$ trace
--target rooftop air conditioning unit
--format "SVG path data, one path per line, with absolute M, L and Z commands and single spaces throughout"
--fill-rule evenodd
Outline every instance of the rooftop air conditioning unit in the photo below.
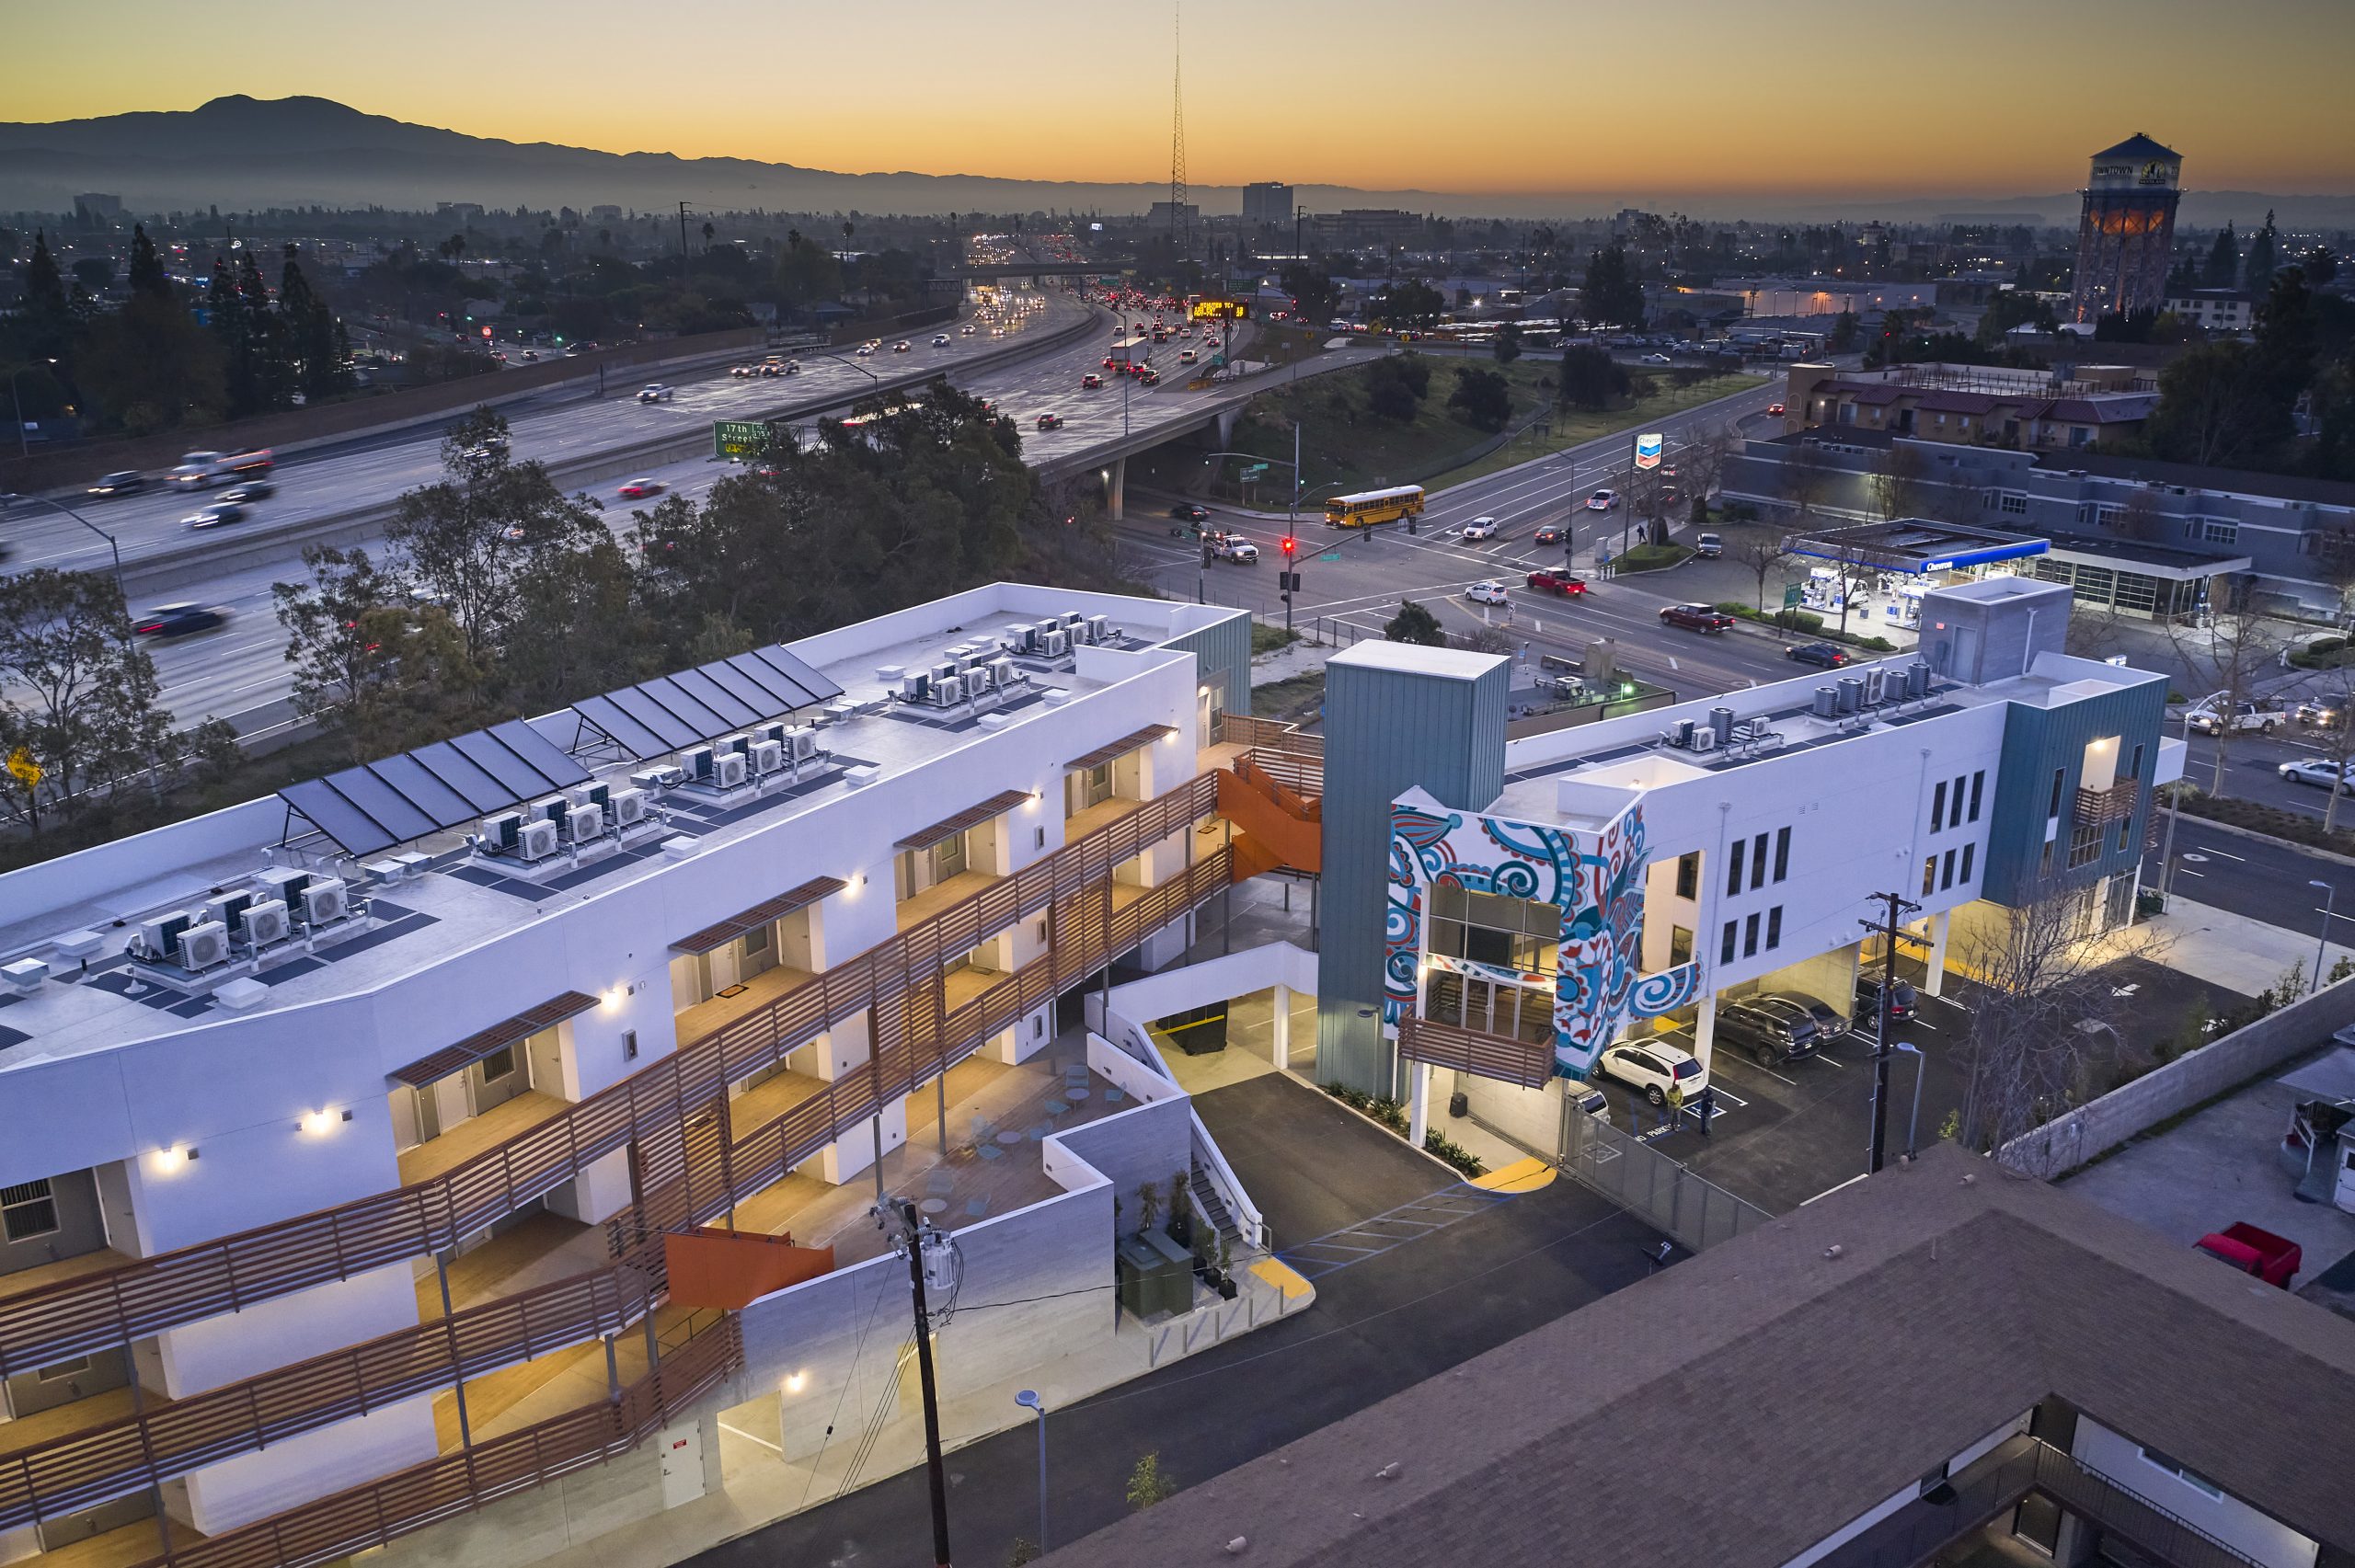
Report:
M 960 668 L 971 661 L 978 651 L 970 645 L 961 644 L 953 646 L 945 651 L 944 658 L 958 664 Z
M 179 963 L 190 971 L 201 971 L 226 963 L 229 957 L 229 936 L 227 927 L 219 921 L 208 921 L 190 927 L 180 937 L 178 948 Z
M 917 703 L 928 700 L 930 677 L 928 673 L 918 672 L 905 677 L 902 682 L 900 694 L 903 702 Z
M 752 739 L 748 735 L 740 733 L 724 737 L 716 743 L 718 750 L 724 754 L 731 751 L 740 755 L 748 755 L 752 745 Z
M 992 690 L 994 684 L 992 668 L 986 664 L 977 664 L 964 671 L 960 679 L 965 682 L 969 696 L 975 696 Z
M 576 844 L 590 841 L 601 836 L 603 830 L 603 808 L 596 806 L 582 806 L 575 809 L 569 818 L 566 824 L 568 837 Z
M 958 675 L 959 668 L 953 660 L 936 664 L 932 672 L 933 681 L 936 684 L 942 681 L 953 679 Z
M 764 776 L 783 771 L 785 763 L 785 749 L 779 740 L 764 738 L 753 747 L 752 754 L 752 770 L 755 774 Z
M 714 774 L 714 750 L 706 745 L 689 750 L 682 755 L 682 762 L 688 779 L 708 781 Z
M 289 910 L 283 901 L 270 899 L 255 903 L 247 910 L 244 916 L 244 938 L 249 945 L 257 950 L 286 940 L 290 931 Z
M 655 768 L 633 773 L 629 775 L 632 788 L 649 795 L 667 786 L 673 781 L 674 773 L 672 769 Z
M 1714 750 L 1719 742 L 1715 729 L 1696 725 L 1689 742 L 1690 750 L 1697 753 L 1703 753 Z
M 649 795 L 645 790 L 628 787 L 614 794 L 611 804 L 616 827 L 624 828 L 635 825 L 646 819 L 648 814 Z
M 1071 630 L 1081 626 L 1086 621 L 1083 612 L 1074 609 L 1063 612 L 1060 617 L 1060 624 L 1065 630 Z
M 797 764 L 814 759 L 818 753 L 818 736 L 813 728 L 803 727 L 791 729 L 787 735 L 792 761 Z
M 774 741 L 783 745 L 789 727 L 782 723 L 770 723 L 756 727 L 753 733 L 756 741 L 763 740 Z
M 554 854 L 557 848 L 557 830 L 555 823 L 542 818 L 524 824 L 521 834 L 519 851 L 521 858 L 527 862 L 536 862 Z
M 316 927 L 344 919 L 349 911 L 346 886 L 339 880 L 331 878 L 316 881 L 306 886 L 303 894 L 305 924 Z M 545 830 L 553 836 L 555 823 L 547 823 Z M 528 841 L 532 825 L 527 825 L 524 837 Z
M 1672 745 L 1681 748 L 1691 748 L 1696 730 L 1695 721 L 1688 718 L 1676 720 L 1670 738 Z
M 207 898 L 204 907 L 207 919 L 223 923 L 234 936 L 241 936 L 245 913 L 254 902 L 254 895 L 241 891 Z
M 151 962 L 162 963 L 173 960 L 181 936 L 194 923 L 185 912 L 176 912 L 140 923 L 133 939 L 136 954 Z
M 301 889 L 310 879 L 311 874 L 305 870 L 285 867 L 271 867 L 259 874 L 258 880 L 267 891 L 267 896 L 290 903 L 298 896 Z
M 960 677 L 952 676 L 934 681 L 931 695 L 932 704 L 939 708 L 961 704 L 966 699 L 965 684 Z
M 592 806 L 602 808 L 609 806 L 612 793 L 610 786 L 603 783 L 595 783 L 577 791 L 572 798 L 576 807 Z
M 1096 614 L 1089 617 L 1087 623 L 1089 643 L 1097 645 L 1106 644 L 1110 638 L 1111 635 L 1108 615 Z
M 1003 657 L 992 661 L 989 667 L 994 682 L 1000 688 L 1009 687 L 1028 678 L 1027 674 L 1009 658 Z
M 1042 657 L 1051 659 L 1060 658 L 1071 653 L 1069 635 L 1060 629 L 1045 635 L 1041 639 L 1040 652 Z
M 746 781 L 748 774 L 748 760 L 743 754 L 732 751 L 721 753 L 718 758 L 713 780 L 720 789 L 732 789 L 741 786 Z
M 546 819 L 556 824 L 561 830 L 571 804 L 561 795 L 544 799 L 531 803 L 530 811 L 534 818 Z

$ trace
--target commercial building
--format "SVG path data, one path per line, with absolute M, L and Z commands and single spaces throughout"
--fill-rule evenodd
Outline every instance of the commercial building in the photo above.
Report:
M 2156 381 L 2134 366 L 2080 365 L 2049 371 L 1930 362 L 1872 370 L 1839 371 L 1821 363 L 1794 365 L 1786 374 L 1786 429 L 1883 431 L 1948 444 L 2030 449 L 2079 449 L 2137 430 L 2157 405 Z
M 74 198 L 75 216 L 84 222 L 103 223 L 119 220 L 124 212 L 121 195 L 91 192 L 78 194 Z
M 2255 302 L 2253 295 L 2243 290 L 2223 288 L 2197 288 L 2170 295 L 2164 302 L 2165 311 L 2213 334 L 2246 334 L 2254 329 Z
M 1313 214 L 1314 236 L 1320 250 L 1344 250 L 1414 246 L 1422 240 L 1426 226 L 1421 215 L 1399 210 L 1343 210 L 1337 212 Z
M 2089 185 L 2083 191 L 2070 315 L 2075 323 L 2090 325 L 2103 315 L 2159 307 L 2172 263 L 2172 234 L 2180 196 L 2181 155 L 2140 132 L 2092 156 Z
M 2115 456 L 2079 450 L 2029 452 L 1965 445 L 1844 426 L 1745 442 L 1727 464 L 1722 494 L 1770 516 L 1792 516 L 1797 494 L 1810 492 L 1809 511 L 1819 517 L 1864 521 L 1884 516 L 1876 486 L 1898 464 L 1911 512 L 2040 534 L 2053 546 L 2033 567 L 2039 577 L 2072 587 L 2081 606 L 2137 617 L 2181 616 L 2226 600 L 2286 614 L 2334 618 L 2341 613 L 2342 585 L 2355 559 L 2355 484 Z
M 1248 617 L 1215 608 L 1000 584 L 615 692 L 0 876 L 0 1562 L 61 1551 L 114 1562 L 271 1563 L 338 1559 L 592 1461 L 644 1455 L 657 1428 L 718 1462 L 707 1401 L 766 1398 L 781 1453 L 816 1443 L 824 1422 L 776 1404 L 786 1355 L 822 1361 L 826 1301 L 872 1315 L 879 1240 L 859 1211 L 926 1144 L 943 1226 L 975 1228 L 967 1263 L 1017 1296 L 1016 1255 L 1060 1278 L 1109 1274 L 1115 1184 L 1133 1184 L 1125 1139 L 1155 1176 L 1189 1161 L 1184 1107 L 1138 1119 L 1160 1081 L 1064 1037 L 1080 988 L 1120 957 L 1150 968 L 1183 950 L 1191 912 L 1234 878 L 1200 748 L 1247 692 Z M 981 1080 L 1017 1086 L 1041 1077 L 1006 1139 L 951 1111 Z M 767 1318 L 741 1318 L 712 1281 L 757 1294 L 818 1275 Z M 677 1244 L 692 1236 L 728 1251 L 684 1292 Z
M 1275 182 L 1256 182 L 1245 186 L 1242 197 L 1242 219 L 1247 226 L 1280 226 L 1292 223 L 1294 217 L 1294 188 L 1289 184 Z
M 2355 1401 L 2355 1325 L 2058 1190 L 1939 1144 L 1911 1166 L 1895 1166 L 1701 1253 L 1073 1544 L 1047 1562 L 1088 1564 L 1425 1565 L 1711 1564 L 1717 1568 L 1911 1568 L 1926 1563 L 2126 1563 L 2170 1568 L 2323 1568 L 2355 1553 L 2355 1447 L 2344 1414 Z
M 1894 282 L 1809 278 L 1722 280 L 1714 286 L 1715 292 L 1739 296 L 1745 317 L 1836 316 L 1845 311 L 1860 315 L 1895 309 L 1936 309 L 1939 302 L 1939 283 L 1935 280 Z
M 1758 993 L 1798 994 L 1847 1017 L 1882 894 L 1905 899 L 1901 942 L 1938 991 L 1953 944 L 1999 933 L 2021 906 L 2065 898 L 2088 934 L 2131 919 L 2151 788 L 2180 775 L 2183 743 L 2162 737 L 2166 678 L 2066 655 L 2067 590 L 2006 575 L 1930 592 L 1922 600 L 1920 653 L 1508 741 L 1509 659 L 1466 652 L 1362 643 L 1328 664 L 1324 779 L 1324 953 L 1319 1001 L 1318 1076 L 1406 1099 L 1419 1139 L 1434 1070 L 1452 1070 L 1481 1119 L 1541 1149 L 1557 1148 L 1566 1081 L 1584 1080 L 1614 1041 L 1670 1032 L 1706 1067 L 1719 1047 L 1721 1011 Z

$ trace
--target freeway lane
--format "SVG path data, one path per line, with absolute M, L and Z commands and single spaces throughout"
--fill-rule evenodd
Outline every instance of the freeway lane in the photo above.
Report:
M 993 338 L 986 328 L 967 337 L 953 325 L 913 334 L 909 354 L 894 354 L 888 344 L 867 361 L 855 359 L 850 349 L 798 352 L 804 370 L 795 378 L 735 379 L 722 367 L 675 383 L 672 400 L 646 406 L 635 401 L 639 383 L 609 384 L 606 396 L 509 414 L 514 457 L 553 463 L 586 459 L 606 450 L 672 433 L 689 434 L 718 419 L 752 417 L 762 410 L 815 396 L 857 397 L 875 375 L 903 373 L 914 367 L 951 369 L 981 353 L 1006 348 L 1009 338 L 1048 335 L 1087 307 L 1060 292 L 1005 337 Z M 439 424 L 289 457 L 275 472 L 280 492 L 253 509 L 264 525 L 381 503 L 439 476 L 441 428 Z M 207 492 L 171 492 L 160 486 L 113 501 L 67 502 L 118 539 L 127 561 L 187 538 L 180 521 L 205 500 Z M 40 566 L 102 570 L 109 563 L 106 544 L 68 519 L 45 509 L 17 511 L 7 523 L 11 570 Z M 930 338 L 944 329 L 951 343 L 935 349 Z

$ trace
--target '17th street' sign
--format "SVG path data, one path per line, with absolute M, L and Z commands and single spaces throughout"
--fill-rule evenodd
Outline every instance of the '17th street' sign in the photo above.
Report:
M 725 460 L 742 460 L 759 455 L 765 448 L 770 439 L 770 427 L 763 421 L 715 421 L 713 428 L 715 457 Z

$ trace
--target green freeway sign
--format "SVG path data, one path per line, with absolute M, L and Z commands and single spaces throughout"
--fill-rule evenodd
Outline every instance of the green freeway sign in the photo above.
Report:
M 1269 471 L 1270 464 L 1264 462 L 1246 465 L 1241 471 L 1241 477 L 1246 480 L 1255 480 L 1266 475 Z
M 1802 589 L 1800 585 L 1794 584 L 1786 586 L 1784 591 L 1783 604 L 1786 609 L 1796 608 L 1802 602 Z
M 742 459 L 758 455 L 765 447 L 770 438 L 770 428 L 765 423 L 757 421 L 715 421 L 713 428 L 715 456 L 723 459 Z

